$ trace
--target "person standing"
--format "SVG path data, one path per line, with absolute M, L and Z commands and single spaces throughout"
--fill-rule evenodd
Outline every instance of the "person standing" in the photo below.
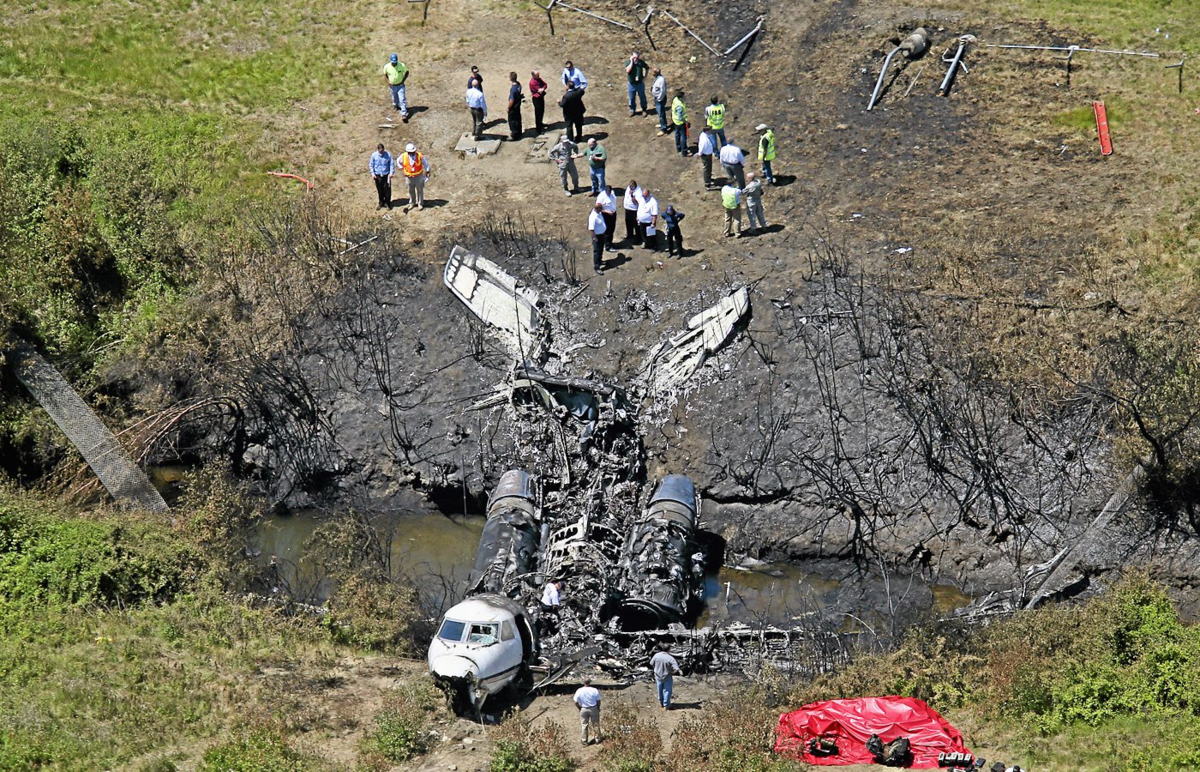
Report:
M 765 233 L 768 226 L 765 221 L 762 199 L 763 188 L 761 181 L 757 179 L 755 173 L 751 172 L 746 175 L 748 184 L 741 190 L 745 201 L 750 235 L 754 235 L 758 232 L 756 228 L 756 220 Z
M 568 59 L 565 63 L 561 76 L 561 80 L 564 86 L 568 89 L 576 88 L 582 91 L 586 90 L 589 82 L 583 72 L 574 66 L 572 62 Z
M 545 131 L 544 117 L 545 105 L 545 96 L 548 90 L 548 84 L 542 79 L 538 70 L 533 70 L 529 84 L 530 96 L 534 111 L 536 133 L 540 134 Z
M 681 672 L 678 661 L 670 654 L 668 645 L 664 643 L 658 645 L 658 650 L 649 661 L 653 671 L 656 683 L 658 700 L 663 710 L 669 710 L 673 691 L 673 676 Z
M 404 211 L 407 211 L 414 207 L 420 210 L 424 210 L 424 185 L 430 174 L 430 166 L 422 153 L 418 152 L 414 143 L 408 143 L 400 159 L 402 170 L 407 182 L 409 202 Z
M 641 244 L 642 242 L 637 216 L 640 200 L 643 194 L 642 190 L 635 180 L 631 180 L 624 192 L 623 202 L 626 236 L 626 241 L 631 244 Z
M 741 237 L 743 228 L 741 210 L 741 189 L 730 180 L 721 188 L 722 203 L 725 215 L 724 220 L 724 235 L 731 238 L 734 234 L 731 226 L 736 220 L 737 226 L 737 237 Z
M 603 215 L 601 203 L 595 202 L 588 220 L 588 230 L 591 236 L 592 246 L 593 268 L 596 274 L 602 275 L 604 271 L 603 262 L 603 254 L 606 241 L 607 224 Z
M 409 72 L 405 64 L 399 61 L 398 54 L 393 53 L 384 68 L 384 73 L 390 89 L 394 108 L 401 113 L 402 121 L 407 123 L 409 118 L 406 97 L 406 82 Z
M 477 81 L 478 87 L 482 90 L 484 81 L 483 77 L 480 73 L 478 68 L 475 64 L 470 67 L 470 72 L 467 83 L 468 89 L 471 85 L 471 81 Z
M 703 167 L 703 182 L 706 190 L 711 189 L 714 185 L 712 177 L 713 160 L 716 149 L 712 131 L 709 127 L 704 126 L 698 138 L 697 152 Z
M 687 112 L 683 90 L 677 90 L 671 108 L 671 117 L 674 128 L 676 148 L 679 153 L 684 156 L 688 156 L 687 139 Z
M 575 143 L 571 141 L 568 135 L 562 135 L 559 142 L 548 151 L 548 158 L 556 164 L 562 185 L 567 196 L 571 196 L 578 185 L 578 173 L 574 161 L 579 155 L 577 151 L 578 147 Z M 571 187 L 566 183 L 569 175 L 571 179 Z
M 385 208 L 392 210 L 391 197 L 391 184 L 395 171 L 394 158 L 385 150 L 385 146 L 381 143 L 377 145 L 377 149 L 371 156 L 369 162 L 369 170 L 375 185 L 378 197 L 377 210 Z
M 510 72 L 510 85 L 507 114 L 507 120 L 510 132 L 510 139 L 515 142 L 520 139 L 523 131 L 522 122 L 521 104 L 525 98 L 516 72 Z
M 683 212 L 679 211 L 672 205 L 668 205 L 663 215 L 663 221 L 665 226 L 668 255 L 678 259 L 683 257 L 683 239 L 680 224 L 685 216 Z
M 601 213 L 605 222 L 605 250 L 610 252 L 614 251 L 613 246 L 616 224 L 617 198 L 610 185 L 605 184 L 597 196 L 596 201 L 601 207 Z
M 476 141 L 482 140 L 484 126 L 487 116 L 487 107 L 480 81 L 472 79 L 466 93 L 466 103 L 471 113 L 473 124 L 473 136 Z
M 543 589 L 543 593 L 541 599 L 541 605 L 548 609 L 556 607 L 560 605 L 560 589 L 559 582 L 552 580 L 547 582 Z
M 655 67 L 653 71 L 654 79 L 651 88 L 651 95 L 654 101 L 659 121 L 659 131 L 657 136 L 665 136 L 670 129 L 667 120 L 668 112 L 667 93 L 667 83 L 659 67 Z
M 729 143 L 720 148 L 719 157 L 726 176 L 727 183 L 731 184 L 736 182 L 738 188 L 745 187 L 744 165 L 745 159 L 743 151 L 733 143 Z
M 758 145 L 758 159 L 761 165 L 762 171 L 769 184 L 777 185 L 771 165 L 776 156 L 775 136 L 773 130 L 766 123 L 758 125 L 755 130 L 761 133 Z
M 563 117 L 567 127 L 567 134 L 575 143 L 583 140 L 583 124 L 586 108 L 583 101 L 584 89 L 576 87 L 570 87 L 564 94 L 559 103 L 562 108 Z
M 591 685 L 590 677 L 584 677 L 582 686 L 575 692 L 573 700 L 579 710 L 581 723 L 581 741 L 584 746 L 601 741 L 600 714 L 601 693 Z M 589 739 L 589 729 L 595 737 Z
M 587 146 L 582 155 L 587 158 L 591 185 L 591 195 L 596 196 L 605 186 L 605 168 L 607 157 L 605 148 L 593 137 L 588 139 Z
M 718 147 L 724 147 L 727 143 L 724 129 L 726 108 L 724 104 L 719 102 L 718 96 L 712 96 L 710 105 L 706 107 L 705 112 L 706 123 L 720 143 Z
M 635 106 L 635 96 L 640 97 L 641 110 L 643 114 L 647 112 L 647 102 L 645 88 L 645 77 L 650 67 L 640 58 L 639 53 L 634 51 L 624 67 L 627 75 L 627 89 L 630 117 L 636 116 Z
M 639 201 L 637 211 L 637 220 L 643 245 L 647 249 L 654 251 L 660 251 L 658 235 L 659 217 L 659 205 L 657 200 L 648 189 L 643 188 Z

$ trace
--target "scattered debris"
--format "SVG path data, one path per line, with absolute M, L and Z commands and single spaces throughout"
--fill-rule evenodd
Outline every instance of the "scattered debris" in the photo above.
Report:
M 1106 108 L 1103 101 L 1098 100 L 1093 102 L 1093 109 L 1096 121 L 1099 142 L 1102 156 L 1108 156 L 1112 154 L 1113 150 L 1109 130 Z
M 485 139 L 477 140 L 469 133 L 463 133 L 453 149 L 467 156 L 474 156 L 479 157 L 494 154 L 498 152 L 502 144 L 502 139 Z
M 642 379 L 651 394 L 663 393 L 679 386 L 698 371 L 708 357 L 724 344 L 733 332 L 735 327 L 749 312 L 749 301 L 747 289 L 743 287 L 714 306 L 691 318 L 688 322 L 688 330 L 662 343 L 651 352 L 642 370 Z
M 958 69 L 961 68 L 963 72 L 969 74 L 969 71 L 963 61 L 964 56 L 968 46 L 976 41 L 974 35 L 961 35 L 958 41 L 958 48 L 953 57 L 947 59 L 948 49 L 941 60 L 949 65 L 945 76 L 938 90 L 938 96 L 947 96 L 951 87 Z
M 866 110 L 871 111 L 877 102 L 883 89 L 885 77 L 892 60 L 897 53 L 903 52 L 906 59 L 913 59 L 918 57 L 924 52 L 928 45 L 928 34 L 923 27 L 919 27 L 888 53 L 882 66 L 880 74 Z
M 545 342 L 545 334 L 538 306 L 541 300 L 535 290 L 520 285 L 518 281 L 491 261 L 455 246 L 445 267 L 443 276 L 445 285 L 482 321 L 501 332 L 506 347 L 522 361 L 539 359 Z

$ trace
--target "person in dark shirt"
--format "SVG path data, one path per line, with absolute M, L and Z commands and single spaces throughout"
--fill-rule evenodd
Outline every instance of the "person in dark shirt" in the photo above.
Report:
M 684 212 L 678 211 L 672 204 L 668 206 L 663 216 L 666 232 L 666 238 L 669 256 L 673 256 L 679 259 L 684 255 L 682 233 L 680 227 L 680 223 L 685 216 Z
M 507 117 L 511 140 L 516 141 L 520 139 L 523 131 L 522 122 L 521 104 L 525 98 L 516 72 L 510 72 L 510 85 Z
M 529 84 L 530 96 L 534 111 L 536 133 L 543 133 L 546 128 L 544 122 L 545 96 L 548 90 L 548 84 L 542 79 L 538 70 L 533 70 Z
M 478 81 L 478 86 L 482 91 L 483 83 L 483 78 L 475 64 L 470 67 L 470 73 L 468 80 L 467 87 L 471 87 L 471 81 Z
M 575 142 L 583 141 L 583 123 L 586 110 L 583 100 L 584 90 L 580 88 L 569 88 L 560 100 L 564 121 L 567 125 L 567 133 L 570 139 Z

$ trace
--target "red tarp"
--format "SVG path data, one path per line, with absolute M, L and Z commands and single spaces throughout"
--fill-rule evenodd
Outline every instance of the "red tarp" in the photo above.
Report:
M 961 734 L 923 701 L 913 698 L 890 696 L 826 701 L 809 704 L 795 711 L 781 715 L 776 731 L 775 752 L 815 765 L 875 764 L 865 745 L 871 734 L 878 734 L 884 744 L 903 736 L 909 739 L 914 760 L 910 768 L 936 768 L 939 752 L 966 752 Z M 806 742 L 814 737 L 833 737 L 840 751 L 837 756 L 817 757 L 805 752 Z

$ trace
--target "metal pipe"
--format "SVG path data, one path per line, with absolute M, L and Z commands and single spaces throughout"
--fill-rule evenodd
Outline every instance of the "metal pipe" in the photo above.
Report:
M 631 31 L 634 29 L 630 26 L 622 23 L 599 15 L 574 6 L 568 4 L 559 0 L 557 5 L 567 8 L 597 19 Z
M 883 66 L 867 108 L 867 111 L 871 111 L 876 103 L 882 89 L 886 73 L 892 59 L 901 49 L 898 45 L 886 57 Z
M 1007 49 L 1040 50 L 1099 53 L 1107 54 L 1141 56 L 1155 58 L 1161 58 L 1161 54 L 1150 52 L 1142 52 L 1126 50 L 1117 50 L 1082 48 L 1076 45 L 1066 46 L 1047 46 L 1004 44 L 988 44 L 987 47 L 993 47 Z
M 749 32 L 741 39 L 724 52 L 724 56 L 728 56 L 736 49 L 760 31 L 763 25 L 763 21 L 760 19 L 754 29 Z
M 662 13 L 682 28 L 685 32 L 696 40 L 713 54 L 719 56 L 722 54 L 704 41 L 681 22 L 668 11 L 664 10 L 660 13 Z
M 938 90 L 938 95 L 942 97 L 946 95 L 964 55 L 967 45 L 974 39 L 969 36 L 964 36 L 959 38 L 959 46 L 957 51 L 951 62 L 946 74 Z

